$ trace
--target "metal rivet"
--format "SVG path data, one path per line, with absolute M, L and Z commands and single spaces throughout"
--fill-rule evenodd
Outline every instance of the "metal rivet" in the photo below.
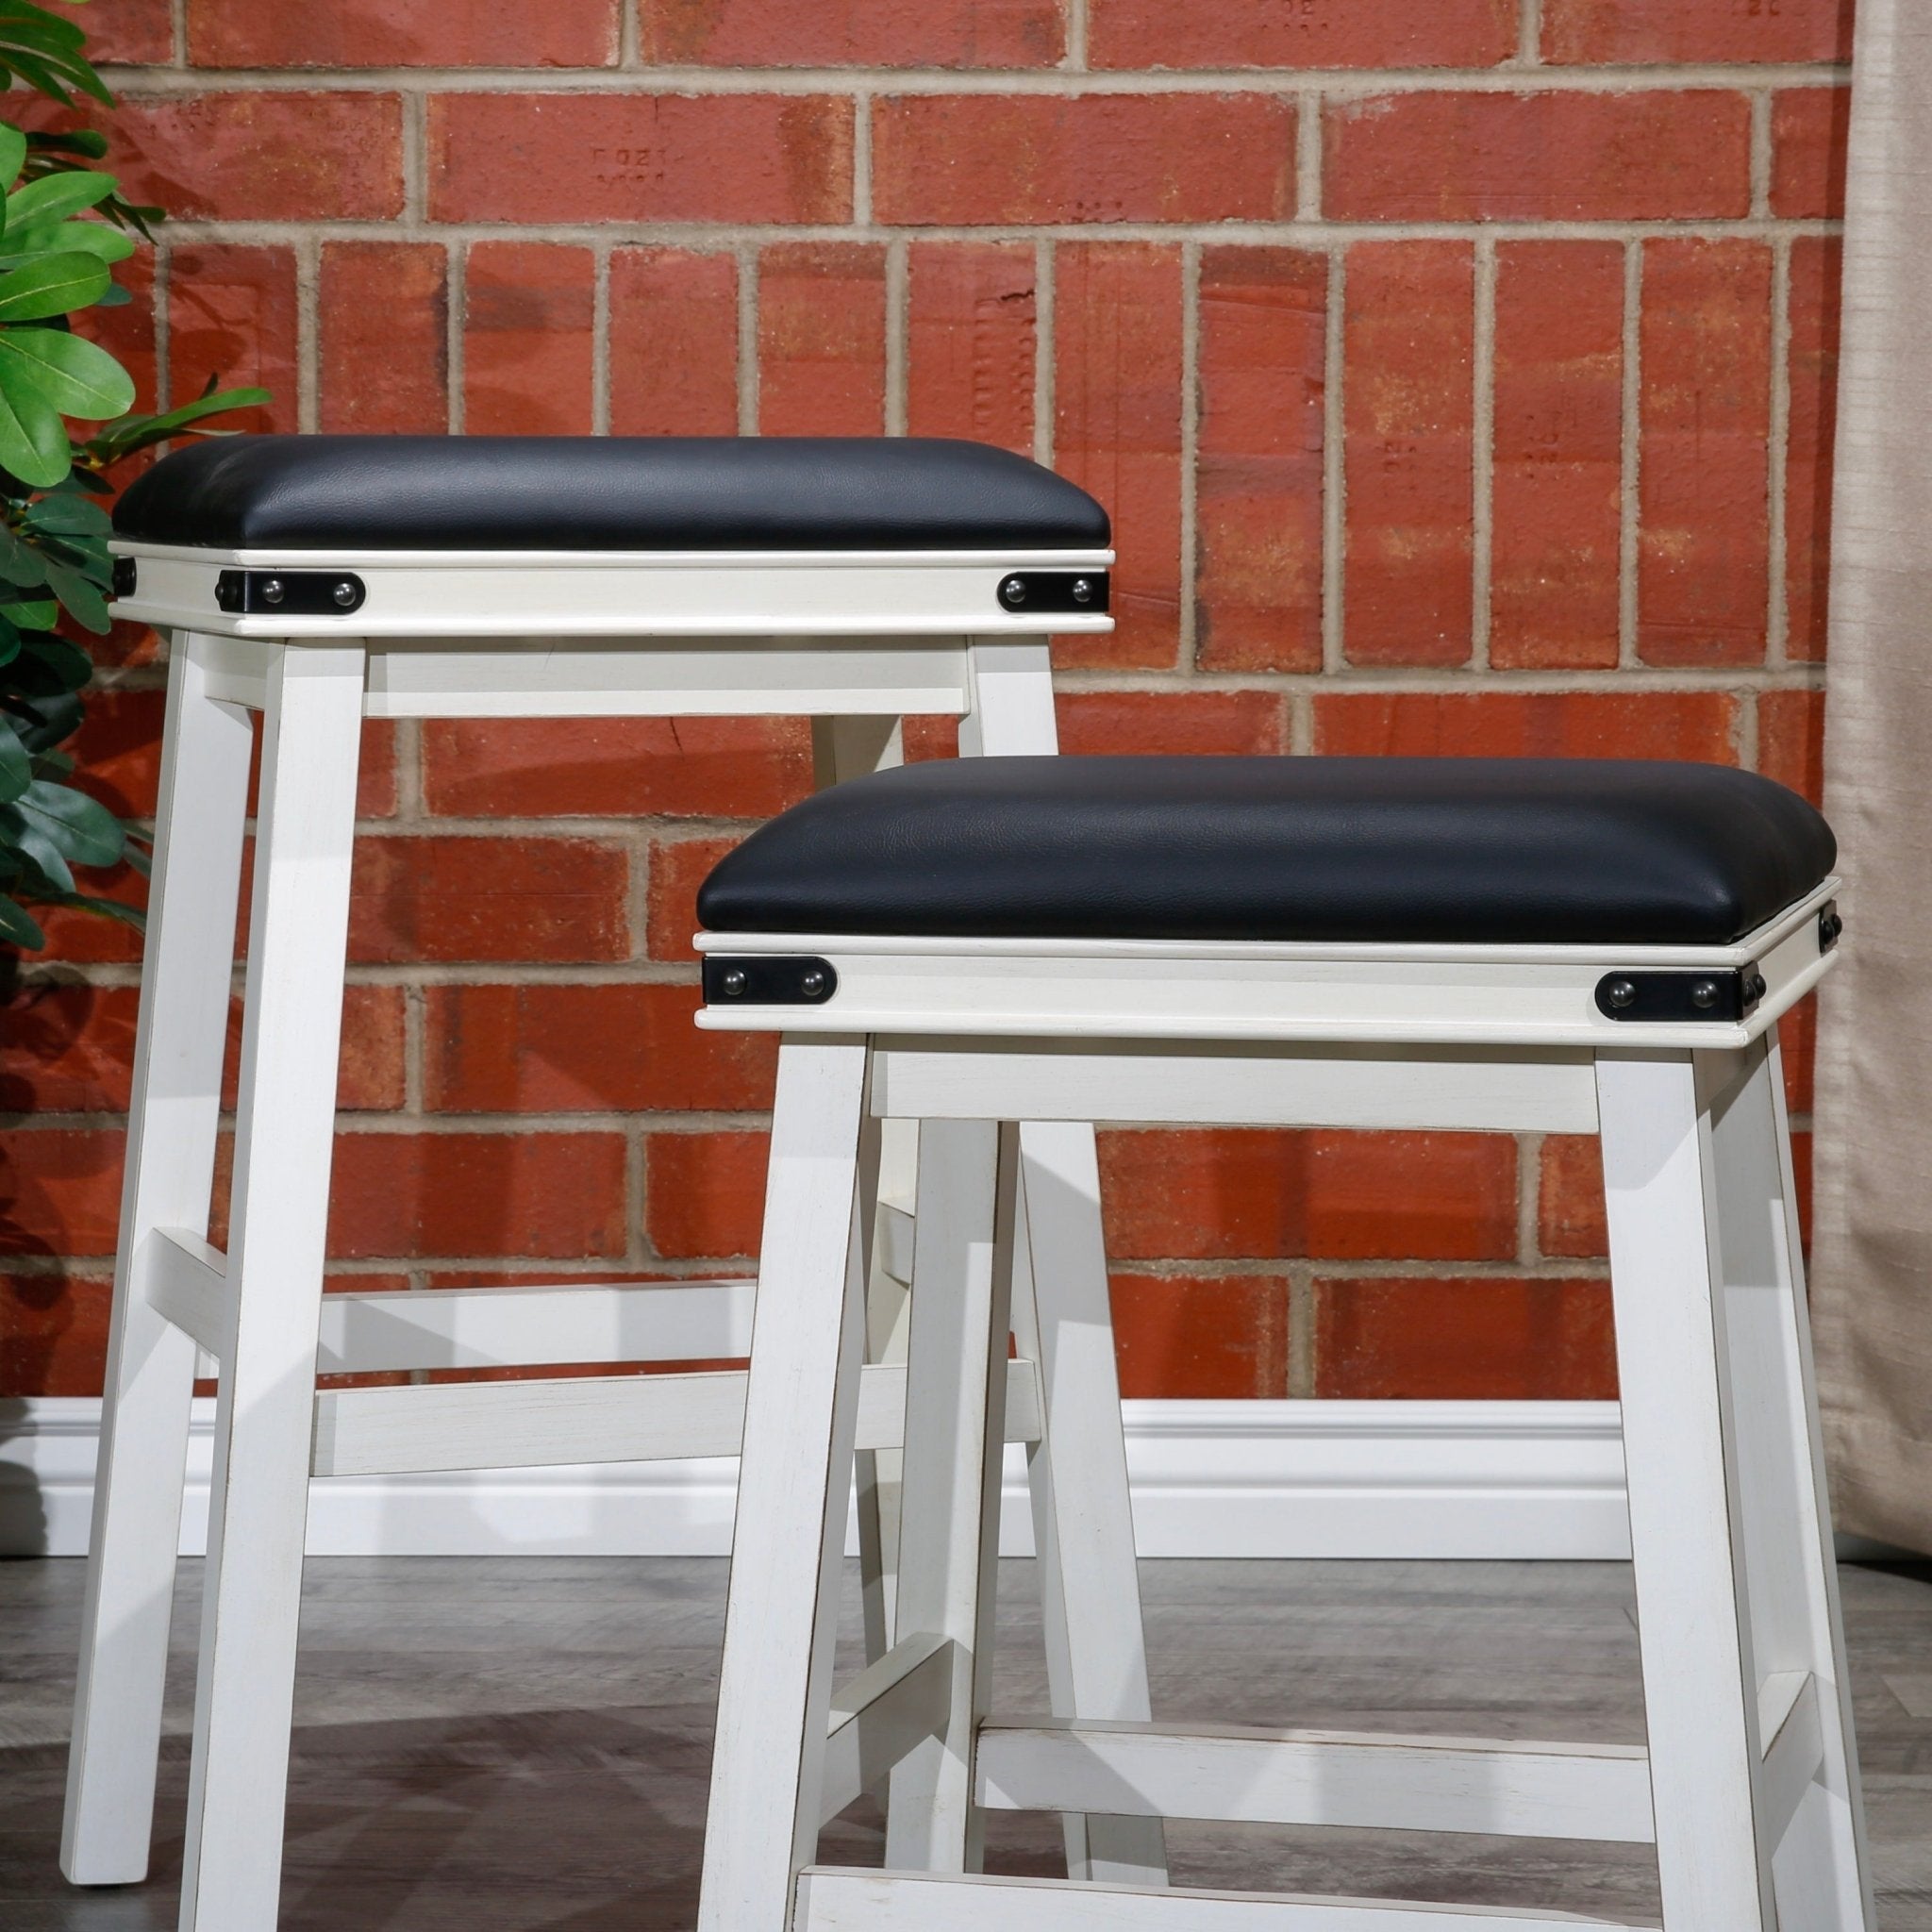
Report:
M 1085 605 L 1091 601 L 1093 594 L 1093 588 L 1090 580 L 1082 577 L 1074 579 L 1071 587 L 1071 595 L 1075 603 Z
M 1605 996 L 1610 1007 L 1621 1008 L 1630 1006 L 1636 998 L 1636 988 L 1630 980 L 1621 978 L 1611 982 L 1606 990 Z
M 746 974 L 741 968 L 733 968 L 726 971 L 722 977 L 722 989 L 727 996 L 737 996 L 745 991 L 747 983 Z
M 342 580 L 336 583 L 332 591 L 333 600 L 338 606 L 346 609 L 353 607 L 358 601 L 358 587 L 353 581 Z
M 1768 983 L 1761 974 L 1754 974 L 1746 985 L 1746 991 L 1749 999 L 1753 1001 L 1762 999 L 1768 991 Z
M 264 580 L 260 588 L 262 599 L 266 604 L 278 605 L 283 601 L 285 594 L 285 587 L 279 578 L 271 577 Z
M 807 996 L 816 997 L 824 991 L 826 985 L 825 974 L 822 969 L 812 968 L 802 974 L 800 981 L 801 990 Z
M 1002 602 L 1010 606 L 1016 606 L 1025 603 L 1027 589 L 1024 579 L 1017 575 L 1007 577 L 1000 585 L 998 593 Z
M 1692 1005 L 1701 1009 L 1708 1009 L 1717 1003 L 1719 989 L 1714 981 L 1700 980 L 1691 987 L 1690 999 Z

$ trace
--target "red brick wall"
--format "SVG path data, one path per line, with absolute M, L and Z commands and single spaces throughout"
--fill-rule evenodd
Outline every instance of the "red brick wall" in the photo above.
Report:
M 175 209 L 147 302 L 111 319 L 147 390 L 178 400 L 214 371 L 275 387 L 263 424 L 291 429 L 968 434 L 1037 453 L 1110 504 L 1122 554 L 1119 631 L 1058 651 L 1069 749 L 1658 754 L 1740 762 L 1815 789 L 1846 0 L 99 0 L 89 18 L 121 61 L 115 139 L 132 187 Z M 605 1271 L 693 1274 L 755 1243 L 769 1046 L 690 1030 L 693 883 L 734 835 L 805 789 L 807 733 L 792 722 L 372 727 L 357 891 L 333 1245 L 341 1277 L 414 1283 Z M 1108 1134 L 1103 1155 L 1127 1385 L 1136 1393 L 1599 1396 L 1613 1388 L 1592 1145 L 1562 1140 L 1146 1130 Z M 0 1302 L 0 1393 L 97 1386 L 137 956 L 117 930 L 60 917 L 56 962 L 27 962 L 6 1037 L 8 1284 Z M 82 742 L 100 791 L 138 811 L 152 805 L 159 674 L 130 638 Z M 1803 1027 L 1793 1100 L 1808 1105 Z

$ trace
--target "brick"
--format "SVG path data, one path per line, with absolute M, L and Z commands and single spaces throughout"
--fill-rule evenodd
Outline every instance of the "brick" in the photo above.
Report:
M 395 760 L 396 722 L 365 718 L 361 727 L 358 777 L 357 814 L 358 820 L 392 817 L 397 809 Z M 252 818 L 258 808 L 261 737 L 258 723 L 252 750 L 247 793 L 247 812 Z M 158 728 L 151 748 L 157 768 L 158 764 Z
M 25 1127 L 9 1131 L 0 1151 L 0 1255 L 108 1256 L 114 1252 L 125 1135 L 119 1130 Z
M 93 0 L 82 21 L 88 37 L 87 55 L 96 64 L 148 65 L 164 64 L 172 61 L 174 47 L 173 9 L 169 0 Z
M 441 245 L 329 241 L 321 250 L 319 306 L 321 428 L 329 432 L 443 433 L 449 427 L 448 368 L 448 257 Z
M 95 1396 L 103 1389 L 112 1286 L 107 1274 L 58 1273 L 0 1274 L 0 1400 L 35 1396 Z
M 47 939 L 44 958 L 77 963 L 139 963 L 144 941 L 140 933 L 120 921 L 77 908 L 35 908 L 35 916 Z M 89 891 L 133 908 L 146 905 L 147 885 L 132 868 L 124 864 L 108 872 L 88 874 Z
M 802 720 L 755 718 L 639 718 L 590 720 L 454 720 L 426 723 L 423 736 L 424 792 L 430 812 L 449 816 L 772 816 L 804 797 L 812 789 L 809 728 Z
M 1152 1129 L 1102 1134 L 1101 1167 L 1108 1254 L 1123 1258 L 1275 1259 L 1302 1254 L 1332 1258 L 1506 1259 L 1516 1254 L 1515 1142 L 1504 1137 L 1418 1133 L 1354 1134 L 1326 1131 Z
M 1061 693 L 1057 701 L 1060 750 L 1073 754 L 1272 754 L 1287 750 L 1286 722 L 1281 697 L 1266 691 L 1196 691 Z
M 961 438 L 990 443 L 1030 456 L 1033 450 L 1038 329 L 1037 254 L 1029 243 L 917 242 L 908 250 L 907 427 L 912 435 Z
M 1688 6 L 1681 0 L 1544 0 L 1542 51 L 1547 61 L 1584 63 L 1801 62 L 1844 60 L 1850 58 L 1851 8 L 1845 0 L 1702 0 Z
M 1158 1275 L 1115 1273 L 1110 1281 L 1110 1299 L 1122 1394 L 1129 1398 L 1207 1399 L 1282 1397 L 1287 1392 L 1289 1283 L 1276 1275 Z
M 498 985 L 430 987 L 425 1008 L 425 1105 L 432 1111 L 558 1112 L 661 1109 L 743 1110 L 770 1108 L 776 1059 L 774 1036 L 699 1032 L 692 1021 L 701 1000 L 696 986 L 650 984 L 580 985 Z
M 115 283 L 127 291 L 131 300 L 120 306 L 86 309 L 70 319 L 75 331 L 113 353 L 135 383 L 135 409 L 145 411 L 155 409 L 158 395 L 158 360 L 154 293 L 156 278 L 155 253 L 150 249 L 141 249 L 136 255 L 113 267 Z M 144 454 L 125 461 L 113 472 L 120 485 L 129 480 L 147 460 Z
M 1758 242 L 1668 240 L 1644 244 L 1642 290 L 1638 648 L 1644 661 L 1658 664 L 1744 664 L 1762 660 L 1766 636 L 1769 556 L 1767 477 L 1770 400 L 1771 255 Z
M 1813 1107 L 1818 1019 L 1816 992 L 1806 996 L 1780 1020 L 1779 1032 L 1788 1109 L 1794 1114 L 1808 1114 Z
M 349 958 L 367 963 L 472 960 L 589 961 L 620 959 L 628 957 L 627 865 L 623 851 L 593 841 L 521 837 L 374 837 L 358 841 L 350 924 Z
M 699 958 L 691 940 L 699 927 L 694 903 L 696 892 L 714 866 L 740 841 L 729 838 L 701 838 L 683 840 L 654 840 L 650 848 L 646 918 L 646 952 L 655 960 L 691 961 Z
M 1058 640 L 1056 660 L 1064 665 L 1173 666 L 1178 654 L 1181 502 L 1181 355 L 1183 331 L 1180 251 L 1172 245 L 1140 243 L 1075 243 L 1056 249 L 1056 467 L 1108 508 L 1120 560 L 1112 575 L 1113 635 Z
M 885 407 L 885 251 L 869 243 L 785 243 L 764 249 L 759 264 L 758 356 L 759 377 L 758 417 L 761 433 L 772 435 L 877 435 L 883 432 Z
M 1618 661 L 1622 450 L 1624 247 L 1615 242 L 1507 242 L 1497 249 L 1490 658 L 1498 668 L 1607 668 Z
M 619 0 L 544 0 L 541 7 L 505 7 L 496 0 L 305 0 L 300 7 L 264 8 L 250 0 L 188 0 L 187 27 L 191 61 L 201 68 L 513 67 L 595 67 L 614 64 L 617 55 Z
M 1789 396 L 1787 466 L 1784 483 L 1786 565 L 1787 655 L 1795 659 L 1819 660 L 1825 656 L 1827 633 L 1832 455 L 1836 423 L 1840 326 L 1841 241 L 1835 237 L 1799 236 L 1792 242 L 1789 297 Z
M 1323 693 L 1314 699 L 1314 750 L 1334 755 L 1663 758 L 1735 764 L 1735 700 L 1723 692 L 1484 692 L 1478 693 Z
M 1538 1215 L 1539 1251 L 1547 1257 L 1595 1258 L 1607 1255 L 1607 1243 L 1601 1149 L 1596 1136 L 1546 1136 L 1541 1150 Z
M 1319 69 L 1482 67 L 1507 60 L 1517 49 L 1518 8 L 1513 0 L 1384 0 L 1373 7 L 1354 7 L 1341 0 L 1223 0 L 1209 8 L 1175 7 L 1167 0 L 1091 0 L 1088 58 L 1095 69 Z
M 626 1218 L 624 1137 L 616 1132 L 521 1133 L 348 1133 L 336 1137 L 328 1253 L 342 1259 L 423 1256 L 540 1256 L 570 1259 L 624 1255 Z
M 401 987 L 355 984 L 343 988 L 341 1049 L 336 1103 L 344 1111 L 396 1111 L 407 1100 L 405 991 Z M 237 1104 L 239 1058 L 243 1016 L 240 998 L 230 1002 L 222 1105 L 231 1111 Z
M 852 215 L 853 108 L 850 99 L 759 94 L 431 94 L 428 105 L 428 172 L 431 219 L 451 222 L 502 221 L 538 225 L 588 222 L 841 223 Z
M 1316 1281 L 1316 1391 L 1322 1397 L 1344 1399 L 1522 1399 L 1611 1400 L 1617 1392 L 1609 1286 L 1606 1281 L 1573 1279 L 1320 1279 Z
M 691 66 L 1019 68 L 1053 67 L 1065 53 L 1064 0 L 838 0 L 808 7 L 773 7 L 768 0 L 641 0 L 641 55 L 647 63 Z
M 645 1233 L 656 1254 L 665 1258 L 755 1257 L 759 1247 L 769 1137 L 751 1132 L 652 1133 L 645 1137 Z
M 1208 248 L 1200 260 L 1198 448 L 1196 474 L 1197 563 L 1194 585 L 1197 663 L 1211 670 L 1307 671 L 1322 665 L 1324 424 L 1327 288 L 1327 258 L 1306 250 Z
M 1324 212 L 1329 219 L 1420 222 L 1696 219 L 1744 216 L 1750 208 L 1750 110 L 1743 95 L 1717 91 L 1597 92 L 1542 91 L 1524 93 L 1415 93 L 1341 101 L 1328 107 L 1324 130 Z
M 1757 764 L 1758 771 L 1807 797 L 1815 806 L 1823 801 L 1824 691 L 1813 690 L 1782 690 L 1760 692 L 1757 702 L 1758 741 Z
M 14 985 L 0 1012 L 0 1110 L 42 1114 L 125 1110 L 128 1100 L 139 991 L 134 987 L 99 987 L 72 980 L 63 982 L 33 981 Z
M 468 254 L 464 306 L 464 429 L 471 434 L 588 434 L 592 426 L 594 259 L 590 249 L 534 242 L 474 243 Z
M 1774 95 L 1772 122 L 1773 157 L 1770 199 L 1773 214 L 1788 218 L 1835 218 L 1843 216 L 1850 92 L 1848 88 L 1818 88 L 1782 91 Z
M 148 818 L 156 810 L 165 693 L 159 690 L 119 687 L 88 691 L 84 722 L 66 746 L 79 761 L 74 783 L 121 816 Z
M 249 91 L 143 94 L 123 92 L 112 112 L 90 104 L 71 111 L 40 101 L 16 110 L 23 125 L 99 125 L 111 141 L 111 163 L 124 195 L 134 202 L 158 202 L 177 220 L 308 221 L 384 220 L 398 215 L 403 205 L 401 98 L 386 92 Z
M 1284 221 L 1294 213 L 1295 110 L 1292 101 L 1260 94 L 1093 94 L 1077 95 L 921 95 L 880 98 L 874 108 L 874 201 L 877 219 L 891 224 L 959 225 L 1142 222 Z
M 292 431 L 299 426 L 298 319 L 299 308 L 294 250 L 289 246 L 203 243 L 171 249 L 168 261 L 171 400 L 179 403 L 198 395 L 211 376 L 224 387 L 258 385 L 273 392 L 270 404 L 224 417 L 220 426 L 230 429 Z
M 610 432 L 619 435 L 730 435 L 738 428 L 738 265 L 731 255 L 654 247 L 617 249 L 610 261 Z
M 1466 662 L 1472 650 L 1472 460 L 1474 431 L 1474 258 L 1468 243 L 1441 242 L 1358 243 L 1347 256 L 1344 290 L 1344 455 L 1349 530 L 1344 574 L 1344 643 L 1349 661 L 1361 664 L 1454 665 Z

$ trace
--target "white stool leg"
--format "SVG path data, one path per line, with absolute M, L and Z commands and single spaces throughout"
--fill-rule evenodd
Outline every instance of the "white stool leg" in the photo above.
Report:
M 1048 1426 L 1028 1458 L 1051 1704 L 1055 1716 L 1137 1721 L 1149 1717 L 1148 1682 L 1110 1315 L 1093 1130 L 1086 1124 L 1029 1124 L 1023 1128 L 1021 1191 L 1031 1252 L 1021 1256 L 1014 1291 L 1023 1344 L 1040 1361 Z M 961 756 L 1052 755 L 1058 749 L 1048 650 L 1043 640 L 976 641 L 970 651 L 971 710 L 960 725 Z M 1164 1834 L 1159 1820 L 1064 1817 L 1069 1875 L 1147 1885 L 1165 1883 Z M 1067 1636 L 1082 1634 L 1077 1659 Z
M 61 1858 L 63 1872 L 76 1884 L 131 1884 L 147 1872 L 169 1627 L 196 1348 L 148 1305 L 142 1289 L 142 1242 L 158 1225 L 206 1233 L 209 1210 L 252 734 L 247 713 L 208 698 L 194 636 L 178 634 L 172 655 L 110 1336 Z
M 1757 1663 L 1752 1639 L 1734 1454 L 1725 1298 L 1716 1239 L 1717 1194 L 1710 1129 L 1689 1053 L 1598 1055 L 1597 1074 L 1629 1506 L 1659 1876 L 1665 1932 L 1775 1932 L 1771 1852 L 1763 1807 Z
M 1780 1058 L 1774 1038 L 1739 1055 L 1711 1056 L 1698 1070 L 1709 1116 L 1733 1403 L 1736 1474 L 1755 1655 L 1760 1685 L 1780 1683 L 1772 1710 L 1785 1711 L 1790 1736 L 1761 1737 L 1772 1786 L 1773 1870 L 1780 1925 L 1813 1932 L 1868 1932 L 1875 1924 L 1810 1353 L 1808 1322 Z
M 183 1932 L 262 1932 L 275 1924 L 308 1491 L 364 667 L 361 648 L 287 648 L 271 673 L 266 702 L 228 1257 L 228 1337 L 222 1357 L 181 1908 Z
M 861 1037 L 788 1037 L 781 1046 L 729 1590 L 698 1932 L 777 1932 L 789 1925 L 795 1875 L 815 1850 L 836 1614 L 864 1325 L 865 1256 L 858 1213 L 868 1046 Z
M 1106 1259 L 1101 1241 L 1094 1132 L 1084 1124 L 1032 1123 L 1020 1128 L 1021 1220 L 1015 1264 L 1014 1324 L 1021 1352 L 1038 1363 L 1042 1431 L 1029 1457 L 1030 1487 L 1051 1709 L 1057 1716 L 1145 1721 L 1151 1711 Z M 1158 1818 L 1069 1814 L 1064 1820 L 1069 1876 L 1147 1886 L 1166 1883 L 1164 1829 Z
M 891 1774 L 885 1855 L 888 1868 L 956 1874 L 979 1869 L 981 1815 L 972 1802 L 974 1733 L 989 1699 L 993 1635 L 1016 1180 L 1013 1134 L 989 1121 L 928 1121 L 920 1129 L 921 1183 L 916 1206 L 914 1276 L 908 1352 L 898 1626 L 902 1632 L 942 1636 L 953 1643 L 947 1727 L 902 1760 Z

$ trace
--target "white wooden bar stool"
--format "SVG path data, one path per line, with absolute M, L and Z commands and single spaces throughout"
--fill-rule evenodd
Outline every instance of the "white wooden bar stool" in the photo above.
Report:
M 322 1288 L 360 722 L 365 718 L 810 714 L 822 782 L 897 762 L 903 714 L 956 714 L 962 753 L 1051 754 L 1056 746 L 1046 634 L 1108 630 L 1108 519 L 1082 491 L 1018 457 L 974 444 L 939 441 L 261 437 L 208 441 L 170 457 L 128 489 L 116 509 L 117 611 L 173 634 L 157 846 L 62 1868 L 79 1884 L 131 1883 L 148 1865 L 169 1615 L 197 1347 L 220 1367 L 181 1924 L 208 1932 L 262 1932 L 275 1921 L 308 1482 L 309 1477 L 736 1454 L 742 1424 L 742 1372 L 315 1390 L 316 1373 L 733 1357 L 749 1351 L 753 1283 L 329 1295 Z M 1087 1421 L 1058 1470 L 1032 1457 L 1036 1526 L 1048 1562 L 1047 1617 L 1063 1660 L 1067 1630 L 1108 1605 L 1116 1641 L 1097 1658 L 1056 1667 L 1056 1698 L 1070 1714 L 1146 1715 L 1130 1523 L 1111 1361 L 1094 1355 L 1059 1392 Z M 876 1335 L 860 1403 L 868 1636 L 875 1654 L 890 1644 L 909 1217 L 891 1203 L 912 1180 L 905 1149 L 890 1149 L 871 1314 Z M 1040 1292 L 1064 1320 L 1104 1324 L 1107 1294 L 1090 1126 L 1040 1128 L 1069 1183 L 1035 1207 L 1058 1246 Z M 254 712 L 264 720 L 227 1253 L 207 1241 Z M 1080 1870 L 1159 1871 L 1158 1826 L 1107 1820 L 1069 1828 Z M 1010 1433 L 1035 1442 L 1042 1399 L 1036 1361 L 1011 1365 Z M 980 1177 L 929 1167 L 917 1187 L 957 1219 Z
M 783 1029 L 762 1291 L 751 1371 L 700 1923 L 703 1932 L 1404 1932 L 1434 1920 L 1466 1932 L 1559 1932 L 1588 1922 L 1552 1913 L 974 1876 L 986 1807 L 1655 1842 L 1667 1932 L 1871 1932 L 1873 1918 L 1816 1421 L 1775 1020 L 1827 970 L 1838 935 L 1831 832 L 1806 802 L 1764 778 L 1719 767 L 1593 761 L 1074 758 L 927 766 L 878 774 L 819 794 L 757 832 L 704 886 L 705 1027 Z M 1038 1211 L 1057 1175 L 1026 1123 L 1058 1119 L 1602 1134 L 1649 1749 L 1072 1719 L 1002 1711 L 991 1700 L 992 1539 L 1009 1305 L 1046 1263 Z M 855 1191 L 878 1121 L 918 1121 L 928 1172 L 974 1168 L 986 1181 L 948 1218 L 921 1209 L 908 1372 L 900 1632 L 895 1647 L 836 1695 L 828 1681 L 837 1534 L 856 1420 L 868 1231 Z M 885 1873 L 814 1864 L 820 1824 L 881 1782 L 891 1793 Z M 1037 1347 L 1051 1391 L 1057 1338 Z

